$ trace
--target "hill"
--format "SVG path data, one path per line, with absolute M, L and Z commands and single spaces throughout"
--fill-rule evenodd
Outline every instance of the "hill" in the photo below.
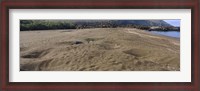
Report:
M 153 26 L 164 27 L 173 27 L 173 26 L 169 24 L 162 20 L 21 20 L 20 23 L 20 29 L 21 31 L 28 30 L 41 30 L 58 29 L 68 29 L 91 28 L 108 28 L 125 27 L 132 27 L 142 29 L 148 29 Z

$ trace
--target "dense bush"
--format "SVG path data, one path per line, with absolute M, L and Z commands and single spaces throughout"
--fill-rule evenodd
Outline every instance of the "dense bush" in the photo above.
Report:
M 58 29 L 74 29 L 76 28 L 74 24 L 71 23 L 66 21 L 51 21 L 37 20 L 21 20 L 20 23 L 20 31 L 31 30 L 43 30 Z

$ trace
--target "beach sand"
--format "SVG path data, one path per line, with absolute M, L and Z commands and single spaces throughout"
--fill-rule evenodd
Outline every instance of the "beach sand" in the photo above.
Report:
M 23 71 L 180 71 L 180 41 L 179 39 L 153 34 L 146 31 L 136 29 L 132 28 L 95 28 L 93 29 L 88 29 L 66 30 L 53 30 L 31 31 L 20 31 L 20 70 Z

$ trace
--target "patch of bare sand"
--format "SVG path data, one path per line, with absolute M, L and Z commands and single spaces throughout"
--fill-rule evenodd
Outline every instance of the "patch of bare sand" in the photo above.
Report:
M 135 29 L 113 28 L 109 29 L 109 28 L 104 29 L 99 28 L 95 29 L 83 29 L 71 31 L 65 30 L 39 31 L 20 31 L 20 70 L 23 71 L 85 71 L 176 71 L 180 70 L 180 44 L 179 40 L 168 37 L 160 36 L 151 34 L 147 32 Z

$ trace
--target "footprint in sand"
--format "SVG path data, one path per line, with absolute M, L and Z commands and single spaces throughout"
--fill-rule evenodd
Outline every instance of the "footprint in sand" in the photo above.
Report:
M 138 49 L 131 49 L 129 50 L 123 51 L 123 53 L 128 54 L 134 56 L 139 57 L 147 55 L 147 51 Z
M 49 49 L 45 50 L 36 50 L 25 54 L 20 57 L 24 58 L 40 58 L 44 56 L 49 53 Z

